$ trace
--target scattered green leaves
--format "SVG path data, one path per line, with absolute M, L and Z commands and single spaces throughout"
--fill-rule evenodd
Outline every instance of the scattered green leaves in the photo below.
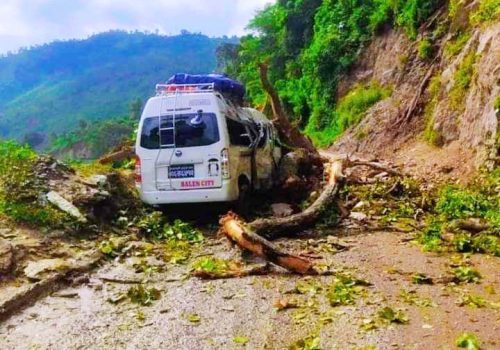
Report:
M 442 228 L 442 223 L 437 219 L 433 217 L 426 220 L 426 225 L 423 231 L 418 237 L 418 241 L 422 244 L 425 251 L 438 251 L 442 250 L 442 238 L 441 234 Z
M 298 281 L 295 286 L 294 292 L 311 296 L 316 295 L 322 288 L 322 286 L 316 281 L 312 279 L 304 279 Z
M 481 348 L 478 340 L 476 336 L 472 333 L 467 332 L 462 334 L 458 337 L 456 341 L 456 345 L 461 348 L 464 348 L 468 350 L 480 350 Z
M 140 284 L 139 285 L 130 287 L 127 293 L 127 295 L 131 302 L 145 306 L 149 306 L 156 300 L 160 299 L 162 293 L 158 289 L 154 288 L 146 288 L 144 285 Z
M 305 338 L 298 341 L 294 344 L 289 347 L 289 350 L 321 350 L 320 344 L 320 340 L 319 336 L 315 335 L 310 335 Z
M 465 294 L 460 297 L 457 303 L 460 306 L 468 306 L 474 308 L 482 308 L 488 305 L 487 301 L 483 298 L 481 296 L 470 294 Z
M 191 313 L 186 315 L 186 319 L 190 322 L 196 324 L 200 322 L 201 321 L 201 317 L 197 314 L 195 313 Z
M 433 282 L 432 278 L 423 273 L 414 273 L 412 276 L 412 282 L 415 284 L 433 284 Z
M 199 242 L 203 240 L 203 236 L 201 232 L 188 223 L 176 218 L 173 223 L 166 223 L 162 212 L 155 211 L 140 220 L 137 225 L 145 235 L 156 240 L 172 240 L 193 242 Z
M 163 229 L 163 238 L 167 239 L 171 239 L 180 240 L 191 242 L 201 242 L 203 239 L 203 234 L 198 230 L 188 223 L 182 221 L 178 219 L 175 219 L 173 224 L 166 224 Z
M 185 241 L 168 240 L 165 244 L 164 260 L 169 262 L 173 264 L 183 264 L 188 260 L 191 255 L 192 251 L 192 246 L 189 242 Z
M 438 192 L 433 208 L 427 217 L 426 224 L 418 238 L 425 250 L 434 251 L 442 251 L 446 250 L 464 252 L 476 252 L 500 256 L 500 193 L 497 188 L 500 184 L 500 167 L 490 172 L 480 172 L 466 189 L 455 185 L 444 185 Z M 477 222 L 483 227 L 480 232 L 468 232 L 461 228 L 461 224 L 467 220 Z M 443 240 L 443 234 L 447 234 L 452 239 Z
M 393 308 L 386 306 L 378 311 L 377 314 L 379 319 L 383 322 L 388 323 L 405 324 L 409 323 L 409 319 L 405 313 L 403 311 L 399 310 L 394 310 Z
M 453 272 L 455 282 L 460 283 L 477 283 L 481 280 L 482 276 L 481 275 L 478 271 L 473 268 L 464 266 L 461 266 L 454 269 Z
M 146 236 L 158 239 L 162 238 L 162 234 L 164 223 L 163 213 L 156 211 L 147 215 L 140 220 L 137 224 L 137 226 L 141 231 Z
M 434 307 L 437 305 L 429 298 L 420 297 L 417 293 L 416 291 L 409 291 L 402 289 L 400 293 L 400 298 L 405 302 L 408 304 L 423 307 Z
M 239 271 L 241 270 L 241 264 L 231 260 L 227 260 L 214 257 L 201 257 L 192 264 L 192 269 L 197 273 L 206 274 L 212 276 L 222 276 L 230 272 Z
M 245 336 L 238 335 L 233 338 L 233 341 L 234 343 L 244 345 L 249 342 L 249 338 Z
M 119 254 L 116 249 L 118 249 L 117 248 L 112 240 L 104 240 L 100 242 L 99 246 L 99 250 L 104 254 L 107 256 L 112 258 L 117 256 Z
M 333 284 L 329 288 L 326 295 L 329 301 L 332 306 L 346 305 L 353 304 L 355 300 L 364 290 L 363 286 L 367 286 L 366 282 L 345 274 L 337 274 L 334 279 Z

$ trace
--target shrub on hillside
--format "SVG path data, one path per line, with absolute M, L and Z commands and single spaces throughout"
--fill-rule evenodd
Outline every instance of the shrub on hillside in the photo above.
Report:
M 474 77 L 475 73 L 476 73 L 475 66 L 477 56 L 475 52 L 470 52 L 463 60 L 460 64 L 454 75 L 454 84 L 450 91 L 449 95 L 450 99 L 450 106 L 455 110 L 459 112 L 463 110 L 464 106 L 464 102 L 466 94 L 469 89 Z
M 480 0 L 479 7 L 471 16 L 471 21 L 473 24 L 490 23 L 494 22 L 496 20 L 500 19 L 500 0 Z
M 34 170 L 37 160 L 37 155 L 30 147 L 26 146 L 20 145 L 13 141 L 0 141 L 0 213 L 16 221 L 36 226 L 57 227 L 62 225 L 68 219 L 65 214 L 49 206 L 42 205 L 40 196 L 43 192 L 44 188 L 43 180 L 38 177 Z
M 305 130 L 309 134 L 318 146 L 326 146 L 335 140 L 342 132 L 350 127 L 358 124 L 363 118 L 368 109 L 381 100 L 391 95 L 391 89 L 383 86 L 375 82 L 365 85 L 357 85 L 343 97 L 339 100 L 334 112 L 334 116 L 326 127 L 320 131 L 316 131 L 311 128 Z

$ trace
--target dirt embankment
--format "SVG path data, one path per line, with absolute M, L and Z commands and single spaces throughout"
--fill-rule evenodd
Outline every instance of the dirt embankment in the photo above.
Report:
M 365 156 L 393 159 L 406 165 L 411 172 L 426 178 L 455 178 L 466 181 L 474 171 L 484 165 L 490 168 L 498 165 L 498 119 L 495 102 L 500 93 L 499 77 L 500 69 L 500 22 L 471 27 L 468 14 L 474 9 L 474 3 L 461 9 L 462 14 L 453 19 L 444 10 L 422 28 L 418 40 L 411 41 L 401 30 L 388 29 L 376 37 L 359 58 L 359 63 L 340 85 L 338 93 L 341 97 L 356 84 L 375 81 L 392 88 L 392 95 L 371 108 L 361 123 L 347 131 L 332 147 L 332 151 L 346 153 L 357 153 Z M 423 40 L 431 45 L 430 55 L 422 53 Z

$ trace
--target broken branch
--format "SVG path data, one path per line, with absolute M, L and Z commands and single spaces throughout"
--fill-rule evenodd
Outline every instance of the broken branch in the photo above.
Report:
M 126 159 L 131 157 L 135 154 L 134 149 L 133 147 L 127 147 L 118 151 L 104 156 L 99 159 L 99 163 L 102 164 L 106 164 Z
M 386 172 L 391 175 L 395 176 L 404 177 L 403 173 L 394 169 L 390 167 L 377 162 L 373 162 L 362 160 L 347 160 L 348 166 L 365 166 L 382 171 Z
M 270 242 L 255 233 L 247 226 L 233 213 L 229 213 L 220 219 L 221 228 L 221 232 L 229 239 L 240 247 L 249 251 L 267 260 L 272 263 L 282 267 L 290 271 L 301 274 L 318 274 L 313 268 L 312 263 L 307 259 L 281 251 Z

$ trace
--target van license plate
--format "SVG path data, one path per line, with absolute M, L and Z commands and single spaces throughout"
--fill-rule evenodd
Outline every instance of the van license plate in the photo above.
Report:
M 173 179 L 182 178 L 192 178 L 195 176 L 194 171 L 194 165 L 190 164 L 192 165 L 180 165 L 170 166 L 169 169 L 169 178 Z

